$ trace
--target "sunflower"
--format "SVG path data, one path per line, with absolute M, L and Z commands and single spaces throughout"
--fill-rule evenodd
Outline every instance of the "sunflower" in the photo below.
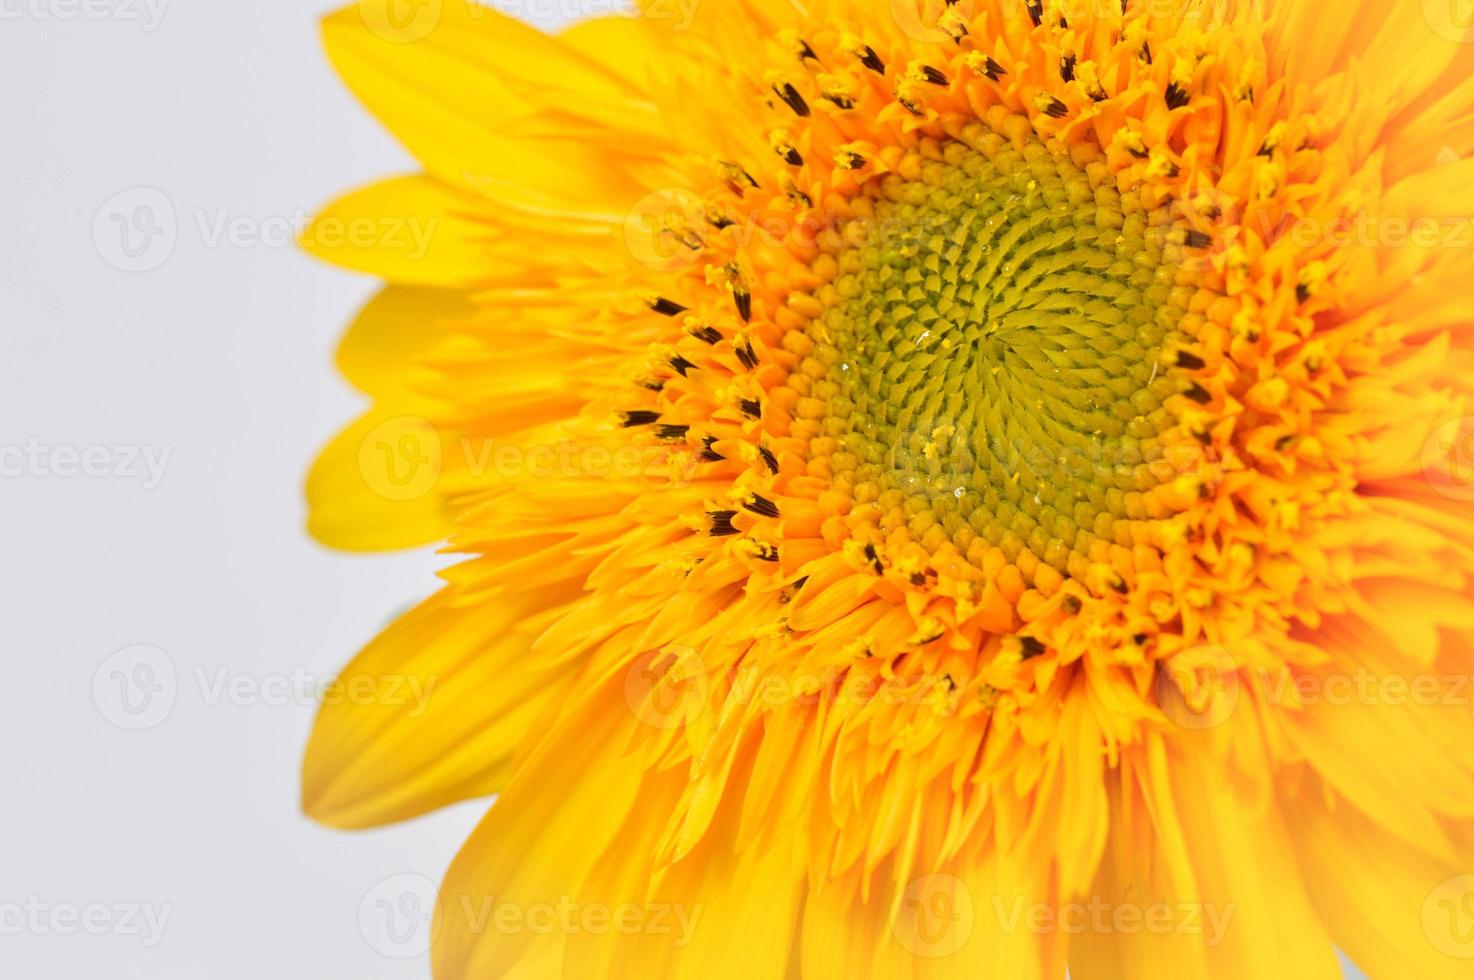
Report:
M 305 810 L 335 828 L 370 828 L 470 798 L 499 795 L 442 882 L 432 956 L 438 980 L 499 977 L 1339 977 L 1337 947 L 1375 976 L 1470 976 L 1474 893 L 1474 522 L 1468 519 L 1474 416 L 1474 333 L 1465 297 L 1474 263 L 1474 37 L 1456 4 L 1223 0 L 658 1 L 549 35 L 469 2 L 397 6 L 366 0 L 324 22 L 332 63 L 425 168 L 351 194 L 324 209 L 303 239 L 319 257 L 388 281 L 349 331 L 338 361 L 373 407 L 325 449 L 309 477 L 310 531 L 329 546 L 369 551 L 442 542 L 458 557 L 439 592 L 393 624 L 346 669 L 343 689 L 377 692 L 323 707 L 304 761 Z M 426 705 L 394 697 L 385 677 L 409 677 L 434 694 Z

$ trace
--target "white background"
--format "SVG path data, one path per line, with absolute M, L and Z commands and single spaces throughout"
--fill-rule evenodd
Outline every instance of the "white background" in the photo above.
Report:
M 0 491 L 0 977 L 18 980 L 230 980 L 261 977 L 357 980 L 428 977 L 425 958 L 382 955 L 373 917 L 378 883 L 404 873 L 437 879 L 485 807 L 474 803 L 407 825 L 355 836 L 319 828 L 298 814 L 298 767 L 314 709 L 305 697 L 284 705 L 213 696 L 221 678 L 273 685 L 300 675 L 329 677 L 400 608 L 433 590 L 440 559 L 428 553 L 357 557 L 328 553 L 303 535 L 302 477 L 316 449 L 362 407 L 330 365 L 337 338 L 375 283 L 319 264 L 280 242 L 237 247 L 208 236 L 222 216 L 272 234 L 348 188 L 414 165 L 336 80 L 321 53 L 315 20 L 337 5 L 319 0 L 168 0 L 156 22 L 138 0 L 0 0 L 0 454 L 8 447 L 108 448 L 116 471 L 126 446 L 170 453 L 157 487 L 142 476 L 60 476 L 9 457 Z M 109 266 L 93 237 L 94 216 L 116 193 L 140 186 L 162 191 L 178 215 L 175 250 L 157 270 L 129 274 Z M 179 678 L 173 710 L 154 728 L 134 732 L 115 726 L 93 700 L 93 677 L 113 652 L 141 643 L 162 649 Z M 155 945 L 134 906 L 169 916 Z M 93 915 L 94 936 L 67 916 Z M 389 953 L 415 953 L 413 939 Z
M 207 980 L 424 978 L 423 934 L 386 935 L 380 899 L 399 900 L 438 877 L 485 807 L 474 802 L 404 826 L 355 836 L 317 828 L 298 813 L 298 764 L 314 710 L 303 696 L 279 703 L 284 681 L 329 677 L 396 611 L 432 590 L 439 559 L 427 553 L 353 558 L 324 551 L 303 535 L 302 476 L 317 447 L 362 406 L 331 369 L 339 333 L 375 284 L 314 263 L 280 240 L 285 229 L 346 188 L 414 166 L 336 81 L 320 52 L 314 20 L 335 5 L 315 0 L 134 0 L 0 0 L 0 455 L 0 579 L 0 976 L 30 980 Z M 108 201 L 143 187 L 163 195 L 178 221 L 172 254 L 151 272 L 120 272 Z M 169 713 L 144 731 L 121 728 L 108 693 L 115 653 L 144 644 L 178 678 Z M 51 464 L 14 466 L 14 449 L 105 450 L 110 476 L 58 475 Z M 165 459 L 160 480 L 119 471 L 131 446 Z M 222 221 L 237 222 L 272 239 L 242 246 L 210 239 Z M 264 686 L 265 698 L 219 696 L 219 683 Z M 575 0 L 545 0 L 530 19 L 548 21 Z

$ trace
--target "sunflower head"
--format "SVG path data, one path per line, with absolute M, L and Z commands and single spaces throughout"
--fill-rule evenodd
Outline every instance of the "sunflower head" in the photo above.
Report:
M 388 210 L 437 220 L 424 255 L 346 246 L 328 256 L 396 281 L 351 332 L 342 360 L 377 406 L 327 452 L 312 478 L 315 532 L 349 548 L 449 540 L 447 587 L 365 651 L 356 670 L 407 669 L 439 679 L 437 712 L 323 713 L 307 763 L 308 808 L 329 822 L 359 827 L 489 791 L 504 793 L 445 883 L 438 976 L 532 972 L 727 975 L 739 956 L 757 976 L 925 975 L 936 970 L 1082 975 L 1334 973 L 1333 939 L 1369 965 L 1448 971 L 1409 897 L 1452 875 L 1474 839 L 1471 767 L 1439 750 L 1474 733 L 1468 713 L 1375 703 L 1338 713 L 1304 695 L 1305 679 L 1468 670 L 1473 542 L 1450 478 L 1429 478 L 1467 439 L 1471 334 L 1453 296 L 1470 251 L 1389 239 L 1390 223 L 1443 229 L 1474 202 L 1469 32 L 1367 1 L 1325 11 L 1294 3 L 1007 0 L 705 4 L 680 11 L 652 0 L 639 16 L 600 18 L 552 38 L 473 6 L 447 3 L 409 37 L 354 9 L 327 21 L 333 59 L 427 168 L 338 202 L 325 218 Z M 485 934 L 466 923 L 466 904 L 489 894 L 504 902 L 678 902 L 710 923 L 688 935 Z M 1208 951 L 1197 933 L 1022 928 L 1002 914 L 1016 900 L 1056 910 L 1081 902 L 1194 909 L 1221 924 Z M 1414 864 L 1386 921 L 1336 898 L 1376 852 Z M 1383 778 L 1368 772 L 1403 750 L 1438 756 L 1438 776 Z M 410 460 L 430 465 L 408 489 L 396 473 Z

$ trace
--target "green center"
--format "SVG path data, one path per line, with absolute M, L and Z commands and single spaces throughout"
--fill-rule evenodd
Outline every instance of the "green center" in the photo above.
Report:
M 915 539 L 944 533 L 965 556 L 981 542 L 1000 547 L 1012 561 L 1024 549 L 1064 572 L 1072 552 L 1087 554 L 1093 539 L 1129 541 L 1119 522 L 1144 516 L 1140 493 L 1161 481 L 1159 437 L 1172 422 L 1162 402 L 1177 390 L 1162 363 L 1192 293 L 1182 267 L 1181 234 L 1163 214 L 1148 214 L 1134 193 L 1120 193 L 1100 163 L 1084 168 L 1036 139 L 1021 146 L 989 133 L 975 149 L 951 142 L 911 180 L 892 174 L 878 182 L 874 216 L 839 254 L 834 302 L 808 326 L 827 371 L 816 392 L 827 401 L 826 434 L 835 438 L 834 472 L 855 490 L 857 499 L 899 499 Z

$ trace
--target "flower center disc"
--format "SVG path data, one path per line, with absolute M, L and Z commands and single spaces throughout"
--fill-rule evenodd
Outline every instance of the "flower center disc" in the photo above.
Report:
M 853 503 L 879 506 L 883 532 L 903 526 L 933 554 L 948 541 L 976 568 L 993 547 L 1015 562 L 1024 550 L 1067 575 L 1098 541 L 1130 544 L 1123 522 L 1155 516 L 1142 493 L 1162 482 L 1160 437 L 1174 422 L 1163 402 L 1180 389 L 1159 365 L 1194 292 L 1182 260 L 1182 236 L 1165 208 L 1150 214 L 1134 193 L 1120 193 L 1100 160 L 1085 162 L 1031 134 L 984 131 L 969 143 L 951 142 L 909 154 L 893 172 L 870 183 L 874 217 L 850 220 L 833 255 L 838 274 L 816 295 L 824 309 L 805 328 L 823 371 L 810 390 L 824 405 L 821 436 L 810 451 L 828 456 L 835 486 L 848 490 Z

